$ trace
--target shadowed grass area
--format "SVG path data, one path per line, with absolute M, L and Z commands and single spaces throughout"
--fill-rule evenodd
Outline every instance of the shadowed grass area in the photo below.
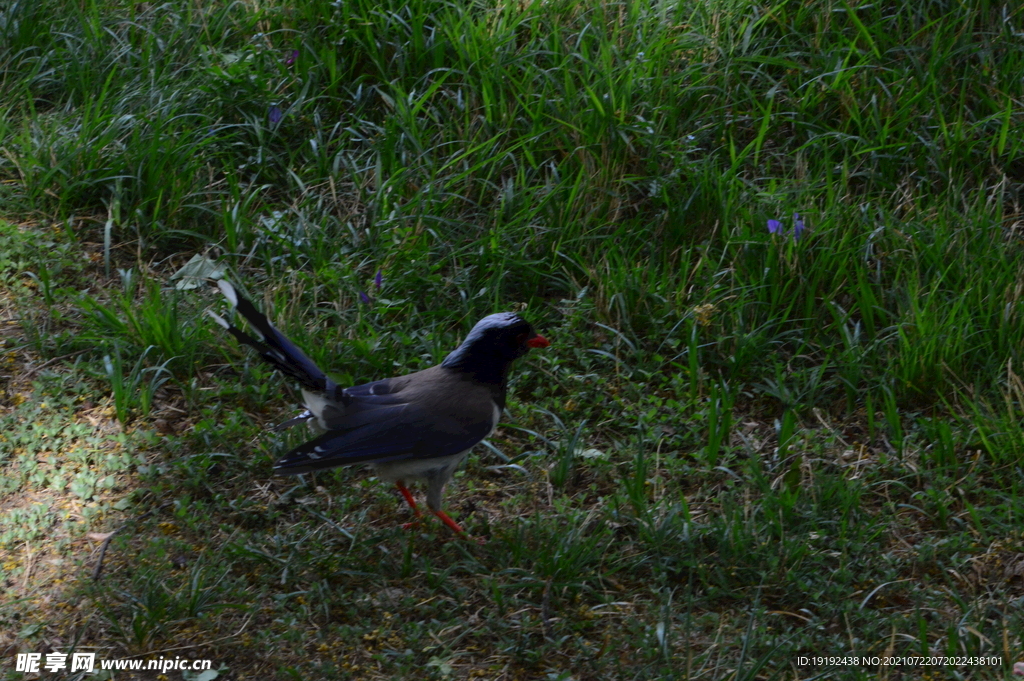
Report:
M 37 0 L 0 6 L 0 414 L 0 656 L 86 649 L 102 659 L 180 657 L 214 660 L 207 679 L 724 679 L 917 677 L 1003 679 L 1021 654 L 1024 593 L 1021 352 L 1024 15 L 1014 6 L 979 1 L 857 5 L 841 2 L 444 2 L 429 0 L 160 3 Z M 296 402 L 295 390 L 235 345 L 202 311 L 224 306 L 206 287 L 178 289 L 170 276 L 197 254 L 210 258 L 342 385 L 423 369 L 441 360 L 481 316 L 516 305 L 553 344 L 516 365 L 504 425 L 470 459 L 447 496 L 450 513 L 485 545 L 453 540 L 435 523 L 404 532 L 405 512 L 389 489 L 356 468 L 296 478 L 273 477 L 270 464 L 306 434 L 267 432 Z M 962 658 L 930 667 L 905 659 L 912 655 Z M 843 665 L 799 661 L 803 655 L 847 658 Z M 143 673 L 105 671 L 107 679 L 151 678 Z M 108 538 L 101 580 L 92 572 Z M 3 666 L 4 679 L 34 678 Z

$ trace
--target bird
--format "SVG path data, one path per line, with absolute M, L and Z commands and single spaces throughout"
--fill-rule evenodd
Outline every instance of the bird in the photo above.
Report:
M 423 517 L 406 482 L 425 481 L 427 508 L 457 535 L 465 535 L 464 529 L 442 510 L 443 489 L 472 448 L 493 432 L 505 407 L 508 377 L 512 363 L 533 348 L 547 348 L 551 343 L 516 312 L 490 314 L 477 322 L 463 342 L 438 365 L 413 373 L 343 388 L 331 379 L 229 282 L 220 278 L 216 286 L 247 323 L 254 335 L 244 332 L 210 309 L 208 314 L 242 344 L 255 349 L 264 361 L 300 385 L 305 411 L 274 428 L 278 431 L 306 421 L 320 435 L 292 449 L 273 466 L 276 474 L 291 475 L 361 463 L 371 464 L 380 480 L 393 483 L 418 519 Z

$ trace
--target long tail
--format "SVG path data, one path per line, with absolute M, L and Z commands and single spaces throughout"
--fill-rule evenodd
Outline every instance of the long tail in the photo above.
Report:
M 304 389 L 321 394 L 334 392 L 337 386 L 302 351 L 283 334 L 273 326 L 266 316 L 259 312 L 252 302 L 240 295 L 230 283 L 224 280 L 218 280 L 218 287 L 222 293 L 248 323 L 259 338 L 254 338 L 211 311 L 206 311 L 216 322 L 222 326 L 240 342 L 255 349 L 266 362 L 287 376 L 297 381 Z

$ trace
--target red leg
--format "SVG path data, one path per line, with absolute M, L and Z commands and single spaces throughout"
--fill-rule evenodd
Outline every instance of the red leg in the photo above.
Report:
M 409 506 L 418 519 L 422 515 L 418 507 L 410 490 L 404 485 L 403 481 L 396 481 L 395 485 L 402 495 Z
M 415 514 L 417 519 L 421 518 L 422 514 L 417 505 L 410 490 L 404 485 L 403 481 L 396 481 L 396 487 L 400 492 L 408 504 Z M 470 538 L 461 527 L 443 511 L 434 511 L 433 513 L 446 525 L 455 532 L 458 536 Z M 415 526 L 419 523 L 416 521 L 408 523 L 404 523 L 402 527 L 407 530 Z M 484 543 L 479 538 L 478 543 Z
M 458 534 L 465 535 L 465 533 L 463 529 L 443 511 L 434 511 L 433 513 L 446 525 Z
M 434 514 L 446 525 L 451 529 L 460 537 L 473 540 L 482 545 L 486 543 L 485 539 L 469 535 L 452 519 L 448 515 L 442 511 L 434 511 Z
M 410 490 L 405 486 L 403 481 L 396 481 L 395 486 L 400 492 L 415 515 L 417 520 L 403 524 L 401 528 L 408 530 L 418 525 L 422 514 L 418 507 Z

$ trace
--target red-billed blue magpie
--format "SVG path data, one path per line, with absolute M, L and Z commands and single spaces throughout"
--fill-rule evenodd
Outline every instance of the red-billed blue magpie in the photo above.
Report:
M 222 293 L 248 323 L 257 336 L 251 336 L 212 312 L 208 314 L 242 343 L 255 349 L 266 362 L 300 384 L 306 411 L 277 427 L 282 429 L 307 420 L 322 434 L 290 451 L 273 468 L 279 474 L 298 474 L 332 467 L 363 463 L 373 465 L 379 478 L 394 483 L 418 517 L 420 513 L 406 482 L 417 478 L 427 482 L 427 507 L 456 533 L 464 533 L 461 527 L 440 509 L 444 487 L 473 447 L 493 432 L 504 408 L 510 364 L 533 348 L 547 347 L 550 343 L 516 313 L 496 313 L 479 320 L 461 345 L 440 364 L 414 373 L 346 388 L 337 385 L 226 280 L 217 282 Z

